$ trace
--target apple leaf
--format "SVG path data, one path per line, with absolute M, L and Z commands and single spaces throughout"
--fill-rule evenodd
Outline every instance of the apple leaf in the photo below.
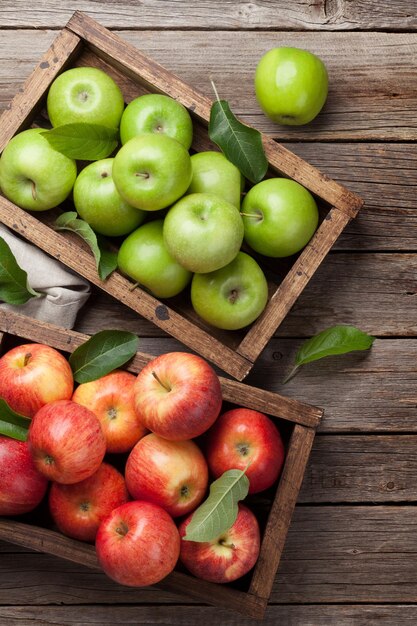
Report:
M 82 122 L 80 123 L 72 123 L 61 125 L 41 133 L 48 141 L 52 147 L 59 152 L 72 159 L 85 160 L 97 160 L 105 158 L 111 154 L 118 144 L 118 129 L 96 124 Z
M 212 483 L 210 487 L 210 493 L 208 497 L 194 512 L 191 520 L 186 529 L 186 534 L 183 538 L 184 540 L 198 542 L 209 542 L 219 537 L 231 527 L 236 520 L 238 513 L 238 501 L 242 500 L 247 496 L 249 488 L 249 480 L 245 474 L 245 470 L 231 469 L 223 473 L 221 477 Z
M 0 237 L 0 300 L 10 304 L 17 305 L 23 304 L 33 297 L 40 297 L 41 294 L 32 289 L 28 283 L 27 274 L 18 264 L 9 246 L 5 240 Z
M 101 280 L 105 280 L 117 267 L 117 252 L 108 249 L 105 242 L 102 238 L 98 238 L 89 224 L 83 220 L 79 218 L 76 212 L 65 212 L 56 219 L 55 224 L 56 230 L 68 230 L 73 232 L 80 236 L 89 246 L 92 251 L 95 258 L 97 269 Z
M 24 416 L 12 410 L 8 404 L 4 399 L 0 398 L 0 434 L 22 441 L 27 441 L 28 431 L 31 422 L 30 418 Z
M 367 350 L 371 347 L 376 337 L 371 336 L 357 328 L 349 325 L 336 325 L 321 332 L 304 342 L 300 347 L 295 358 L 295 366 L 287 376 L 283 382 L 286 383 L 293 377 L 301 366 L 306 364 L 329 356 L 343 354 L 355 351 Z
M 211 108 L 208 132 L 210 139 L 218 145 L 229 161 L 233 163 L 247 179 L 254 183 L 260 182 L 267 172 L 268 164 L 263 147 L 261 134 L 255 129 L 247 126 L 238 120 L 233 114 L 227 101 L 219 99 L 217 92 L 213 83 L 217 99 L 213 104 Z
M 137 336 L 132 333 L 126 331 L 112 330 L 105 330 L 97 333 L 90 338 L 73 352 L 69 358 L 69 362 L 73 372 L 74 380 L 79 383 L 86 383 L 104 376 L 124 364 L 136 354 L 138 347 L 139 340 Z

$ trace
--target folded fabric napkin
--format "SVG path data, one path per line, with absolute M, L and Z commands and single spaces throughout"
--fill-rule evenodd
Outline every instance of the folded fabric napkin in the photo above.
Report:
M 11 249 L 19 266 L 27 272 L 29 285 L 37 291 L 42 291 L 42 296 L 31 299 L 23 305 L 12 305 L 5 303 L 0 304 L 1 308 L 13 311 L 67 328 L 73 328 L 77 313 L 89 297 L 90 291 L 89 283 L 66 268 L 59 262 L 49 256 L 35 246 L 26 242 L 15 235 L 0 223 L 0 235 L 7 243 Z

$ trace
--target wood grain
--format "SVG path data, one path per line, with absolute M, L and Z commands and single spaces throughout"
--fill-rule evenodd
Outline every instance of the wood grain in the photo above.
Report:
M 239 32 L 226 32 L 219 36 L 215 32 L 173 31 L 125 31 L 117 33 L 125 40 L 153 58 L 212 99 L 209 77 L 213 78 L 222 97 L 228 99 L 235 113 L 264 132 L 282 141 L 401 140 L 415 140 L 417 136 L 416 102 L 417 96 L 413 81 L 417 67 L 417 44 L 413 34 L 373 33 L 278 33 L 267 32 L 245 33 L 245 44 L 243 48 Z M 304 127 L 287 127 L 277 126 L 263 115 L 256 101 L 253 89 L 253 76 L 257 62 L 265 51 L 278 44 L 291 45 L 308 49 L 322 57 L 329 69 L 330 89 L 328 100 L 323 111 L 314 122 Z M 4 108 L 56 35 L 54 31 L 2 31 L 0 42 L 0 106 Z M 16 59 L 14 50 L 18 51 L 19 63 Z
M 316 603 L 417 603 L 417 574 L 415 565 L 417 550 L 417 523 L 414 506 L 335 506 L 297 506 L 271 598 L 271 603 L 285 604 Z M 106 605 L 123 604 L 179 602 L 172 594 L 148 589 L 132 589 L 116 585 L 101 573 L 42 554 L 16 554 L 2 555 L 0 562 L 0 605 L 27 604 L 44 605 L 54 603 L 69 605 L 100 604 Z
M 220 30 L 229 29 L 281 29 L 296 30 L 300 29 L 315 30 L 417 30 L 417 14 L 413 3 L 408 0 L 392 0 L 382 3 L 377 0 L 368 0 L 364 2 L 344 0 L 331 1 L 319 0 L 313 3 L 306 0 L 299 0 L 295 3 L 290 3 L 285 0 L 257 0 L 253 2 L 229 0 L 212 0 L 208 2 L 194 2 L 188 0 L 144 0 L 139 4 L 133 0 L 110 0 L 105 3 L 98 3 L 93 0 L 72 0 L 62 5 L 51 0 L 44 0 L 36 11 L 31 11 L 25 0 L 2 0 L 2 10 L 0 16 L 0 27 L 17 28 L 27 27 L 36 28 L 47 26 L 63 27 L 74 10 L 82 10 L 108 27 L 128 29 L 151 28 L 182 28 L 186 29 L 195 28 Z
M 214 623 L 218 626 L 252 626 L 257 622 L 233 614 L 229 611 L 202 606 L 189 606 L 174 604 L 167 606 L 151 604 L 132 606 L 57 606 L 53 607 L 25 606 L 16 606 L 0 607 L 0 622 L 12 626 L 19 626 L 23 623 L 36 623 L 61 626 L 85 626 L 91 624 L 102 626 L 118 624 L 130 625 L 194 626 L 195 622 L 207 624 Z M 352 626 L 358 624 L 365 624 L 383 626 L 392 626 L 396 624 L 415 626 L 417 619 L 417 607 L 413 605 L 342 605 L 269 605 L 262 626 L 326 626 Z

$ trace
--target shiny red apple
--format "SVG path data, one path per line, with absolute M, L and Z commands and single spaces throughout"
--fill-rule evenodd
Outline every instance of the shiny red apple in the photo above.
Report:
M 230 469 L 246 469 L 246 474 L 250 482 L 249 494 L 257 493 L 270 487 L 277 479 L 281 471 L 285 456 L 285 449 L 280 433 L 272 420 L 262 413 L 247 408 L 237 408 L 226 412 L 220 416 L 208 434 L 206 456 L 211 473 L 217 478 Z
M 53 401 L 70 399 L 73 391 L 73 375 L 69 364 L 65 358 L 55 349 L 42 344 L 25 344 L 13 348 L 0 358 L 0 398 L 4 399 L 13 410 L 30 418 L 44 405 Z
M 197 542 L 185 540 L 186 529 L 191 519 L 192 514 L 180 525 L 179 530 L 181 538 L 181 545 L 180 560 L 190 572 L 199 578 L 216 583 L 225 583 L 235 580 L 250 571 L 255 564 L 259 554 L 260 546 L 260 534 L 259 527 L 256 517 L 245 505 L 239 504 L 239 512 L 235 522 L 231 528 L 215 539 L 209 542 Z
M 199 356 L 180 352 L 170 352 L 153 359 L 138 375 L 134 386 L 135 406 L 138 417 L 147 428 L 158 435 L 170 440 L 186 440 L 199 436 L 213 424 L 220 412 L 222 399 L 219 379 L 210 365 Z
M 127 488 L 132 497 L 137 500 L 145 500 L 161 506 L 173 517 L 186 514 L 195 509 L 203 498 L 207 489 L 208 479 L 208 468 L 203 454 L 195 443 L 191 441 L 169 441 L 152 433 L 147 435 L 137 443 L 129 455 L 126 465 L 125 473 Z
M 107 451 L 111 453 L 121 453 L 129 451 L 147 431 L 136 414 L 133 399 L 133 388 L 136 378 L 133 374 L 123 371 L 115 371 L 107 375 L 93 381 L 79 385 L 72 396 L 72 400 L 90 409 L 100 421 L 106 440 Z
M 180 539 L 178 531 L 172 519 L 164 509 L 152 503 L 141 501 L 131 501 L 117 508 L 100 524 L 96 539 L 96 550 L 99 563 L 107 575 L 118 583 L 129 586 L 145 586 L 157 583 L 168 575 L 174 568 L 178 559 L 180 548 Z
M 79 482 L 89 477 L 97 471 L 103 459 L 106 447 L 105 438 L 98 419 L 90 410 L 70 400 L 51 402 L 41 408 L 33 418 L 29 429 L 28 440 L 29 448 L 34 460 L 37 469 L 48 478 L 57 482 L 65 484 L 71 484 Z
M 94 541 L 101 521 L 115 509 L 128 501 L 129 498 L 124 478 L 114 467 L 106 463 L 102 463 L 98 469 L 93 475 L 78 483 L 66 485 L 53 482 L 49 494 L 49 506 L 51 514 L 60 531 L 70 537 L 84 541 Z
M 31 511 L 41 502 L 46 492 L 48 481 L 36 468 L 26 442 L 22 442 L 0 435 L 0 515 L 17 515 Z

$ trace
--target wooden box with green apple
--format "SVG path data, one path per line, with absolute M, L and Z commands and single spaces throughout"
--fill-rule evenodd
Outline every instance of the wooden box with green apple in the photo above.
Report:
M 219 330 L 203 321 L 192 309 L 189 292 L 185 291 L 178 296 L 162 302 L 139 287 L 132 289 L 132 282 L 116 270 L 105 280 L 100 280 L 92 253 L 82 240 L 71 233 L 54 231 L 51 212 L 25 212 L 0 195 L 0 220 L 12 229 L 41 248 L 96 285 L 239 380 L 244 378 L 311 278 L 348 222 L 356 216 L 363 203 L 359 197 L 325 175 L 267 136 L 262 136 L 263 148 L 269 164 L 269 176 L 281 176 L 298 182 L 313 194 L 319 207 L 319 226 L 311 240 L 300 253 L 286 259 L 256 258 L 268 277 L 268 300 L 262 314 L 244 330 Z M 126 103 L 138 96 L 150 92 L 166 94 L 184 105 L 192 117 L 194 127 L 192 149 L 196 152 L 217 149 L 209 139 L 207 129 L 212 103 L 209 99 L 84 14 L 76 12 L 55 40 L 23 87 L 10 104 L 0 120 L 0 150 L 4 149 L 10 139 L 18 132 L 37 124 L 37 117 L 44 110 L 46 95 L 51 84 L 61 72 L 75 66 L 90 66 L 104 69 L 120 86 Z
M 160 588 L 187 596 L 195 600 L 231 609 L 251 617 L 262 618 L 269 599 L 298 495 L 303 479 L 317 427 L 322 416 L 322 410 L 283 396 L 225 378 L 220 378 L 224 408 L 243 407 L 256 410 L 268 415 L 277 424 L 285 444 L 285 459 L 279 479 L 273 486 L 259 495 L 249 495 L 245 502 L 257 517 L 261 530 L 261 541 L 259 557 L 252 571 L 234 583 L 216 584 L 197 579 L 179 568 L 158 584 Z M 8 519 L 0 517 L 0 539 L 34 550 L 47 553 L 96 570 L 100 569 L 93 545 L 71 539 L 54 530 L 48 512 L 41 510 L 26 514 L 23 519 L 18 516 Z M 81 344 L 89 338 L 85 335 L 0 309 L 0 355 L 17 345 L 35 342 L 51 346 L 65 354 L 71 353 Z M 129 372 L 137 373 L 154 357 L 138 352 L 126 367 Z

